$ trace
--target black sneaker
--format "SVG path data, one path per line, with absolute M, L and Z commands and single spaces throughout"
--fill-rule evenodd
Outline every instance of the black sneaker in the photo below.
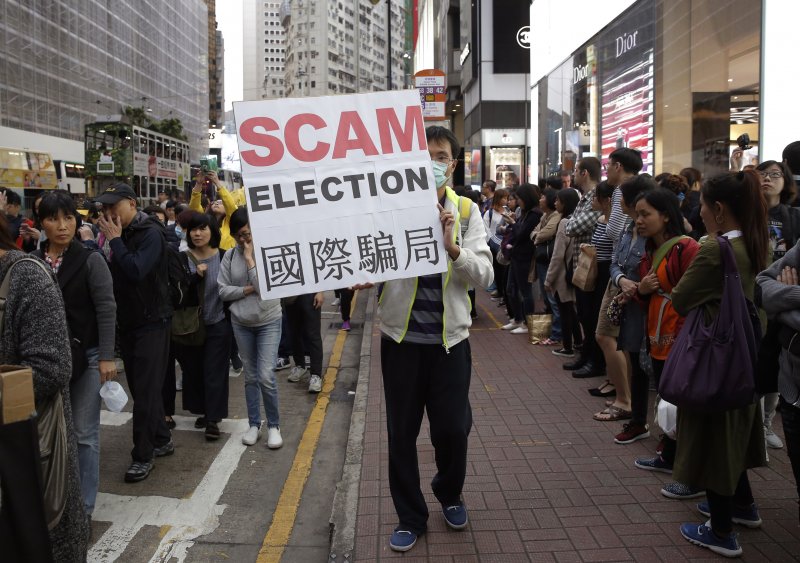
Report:
M 152 460 L 148 462 L 138 462 L 136 461 L 132 462 L 125 474 L 124 480 L 129 483 L 141 481 L 148 477 L 154 466 Z
M 201 429 L 207 426 L 207 422 L 205 417 L 198 417 L 194 423 L 194 427 L 197 429 Z
M 559 348 L 561 349 L 552 350 L 552 354 L 556 356 L 571 358 L 574 357 L 574 351 L 570 349 L 563 348 Z
M 174 454 L 175 449 L 173 441 L 169 440 L 166 444 L 154 448 L 153 453 L 154 457 L 163 457 L 168 456 Z
M 206 427 L 205 432 L 205 436 L 208 441 L 217 441 L 220 437 L 220 431 L 216 422 L 208 421 Z

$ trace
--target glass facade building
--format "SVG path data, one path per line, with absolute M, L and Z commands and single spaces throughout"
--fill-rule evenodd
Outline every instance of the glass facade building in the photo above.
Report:
M 178 2 L 149 2 L 142 0 L 122 0 L 111 2 L 96 0 L 32 0 L 28 2 L 0 2 L 0 126 L 78 141 L 83 141 L 84 124 L 95 121 L 96 116 L 120 114 L 123 106 L 150 108 L 152 119 L 179 118 L 189 139 L 192 162 L 206 151 L 209 107 L 208 52 L 208 11 L 204 0 L 189 0 Z
M 631 5 L 538 82 L 538 176 L 556 175 L 560 169 L 574 170 L 575 162 L 583 156 L 596 156 L 605 164 L 611 151 L 624 146 L 641 150 L 647 173 L 677 172 L 684 167 L 693 166 L 707 176 L 758 162 L 761 74 L 760 76 L 762 3 L 738 0 L 721 3 L 710 0 L 641 0 Z

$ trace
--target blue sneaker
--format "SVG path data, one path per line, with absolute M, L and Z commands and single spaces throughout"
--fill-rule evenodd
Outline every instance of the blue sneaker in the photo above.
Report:
M 751 529 L 761 528 L 762 522 L 755 503 L 746 508 L 733 506 L 732 523 L 739 524 Z M 696 505 L 698 511 L 706 517 L 711 517 L 710 508 L 708 501 L 704 501 Z
M 454 505 L 442 505 L 442 511 L 447 524 L 451 528 L 455 530 L 463 530 L 468 524 L 467 510 L 462 502 Z
M 663 460 L 662 456 L 657 456 L 653 458 L 642 458 L 636 459 L 634 463 L 636 467 L 644 470 L 660 472 L 668 474 L 672 474 L 672 466 Z
M 417 534 L 409 530 L 405 530 L 397 527 L 393 532 L 390 541 L 390 547 L 393 551 L 402 552 L 410 550 L 416 543 L 418 537 Z
M 488 292 L 492 292 L 497 290 L 497 287 L 495 283 L 492 283 L 490 286 L 485 289 Z
M 701 547 L 708 548 L 713 552 L 728 557 L 739 557 L 742 553 L 742 549 L 738 543 L 737 534 L 731 534 L 726 538 L 720 538 L 705 524 L 683 523 L 680 528 L 682 536 L 690 542 Z

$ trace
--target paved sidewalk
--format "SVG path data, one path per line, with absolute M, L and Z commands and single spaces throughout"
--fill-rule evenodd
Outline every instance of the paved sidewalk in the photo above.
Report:
M 632 465 L 635 457 L 653 455 L 658 435 L 624 447 L 612 441 L 622 424 L 595 422 L 590 415 L 602 408 L 602 401 L 586 393 L 599 379 L 577 380 L 561 368 L 562 360 L 550 354 L 552 349 L 528 344 L 526 337 L 499 330 L 496 320 L 506 319 L 484 291 L 479 291 L 479 317 L 473 325 L 471 342 L 474 363 L 470 396 L 474 418 L 464 495 L 471 523 L 464 532 L 449 531 L 429 487 L 436 468 L 426 420 L 418 442 L 422 486 L 431 513 L 427 532 L 406 555 L 390 551 L 387 541 L 397 521 L 389 490 L 385 413 L 380 367 L 378 322 L 373 323 L 370 367 L 356 526 L 356 561 L 374 561 L 402 557 L 409 561 L 451 562 L 582 561 L 696 561 L 722 558 L 686 542 L 677 530 L 680 522 L 705 520 L 694 508 L 697 501 L 666 500 L 658 491 L 671 476 L 639 470 Z M 800 553 L 800 533 L 794 483 L 785 450 L 770 450 L 770 466 L 749 473 L 764 525 L 759 531 L 737 527 L 744 552 L 743 561 L 794 561 Z M 775 430 L 783 436 L 778 416 Z

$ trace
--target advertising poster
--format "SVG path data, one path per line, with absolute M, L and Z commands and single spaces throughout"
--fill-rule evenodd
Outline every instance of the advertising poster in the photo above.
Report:
M 340 288 L 362 283 L 414 277 L 446 271 L 447 261 L 437 207 L 437 197 L 418 94 L 412 90 L 376 93 L 233 103 L 239 148 L 261 297 L 271 299 Z
M 607 164 L 609 154 L 618 148 L 627 147 L 641 151 L 644 164 L 642 172 L 653 173 L 654 117 L 654 49 L 655 21 L 654 6 L 651 1 L 639 4 L 617 23 L 602 34 L 600 39 L 601 83 L 601 158 L 603 165 Z

